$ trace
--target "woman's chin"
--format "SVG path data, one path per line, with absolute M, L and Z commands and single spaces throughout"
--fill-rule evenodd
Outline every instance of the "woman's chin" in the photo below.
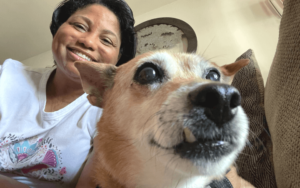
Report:
M 72 68 L 72 70 L 68 70 L 68 77 L 72 79 L 72 80 L 77 82 L 81 82 L 80 75 L 77 69 L 74 67 L 74 71 Z
M 58 65 L 57 67 L 58 71 L 59 71 L 67 77 L 73 81 L 80 82 L 81 82 L 80 78 L 80 74 L 76 67 L 75 67 L 73 62 L 66 62 L 68 63 Z

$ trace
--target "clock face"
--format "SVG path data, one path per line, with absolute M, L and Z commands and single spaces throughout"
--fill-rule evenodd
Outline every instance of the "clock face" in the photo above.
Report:
M 135 27 L 137 35 L 137 40 L 138 42 L 136 55 L 139 55 L 149 51 L 164 50 L 169 50 L 175 52 L 195 52 L 197 48 L 197 39 L 195 33 L 191 27 L 186 23 L 178 19 L 172 18 L 159 18 L 147 21 Z
M 138 31 L 137 34 L 138 43 L 137 50 L 137 54 L 135 55 L 139 55 L 149 51 L 161 50 L 162 49 L 169 50 L 177 52 L 186 52 L 187 50 L 188 41 L 184 35 L 183 31 L 181 30 L 177 27 L 171 25 L 165 24 L 158 24 L 160 25 L 155 25 L 146 27 Z

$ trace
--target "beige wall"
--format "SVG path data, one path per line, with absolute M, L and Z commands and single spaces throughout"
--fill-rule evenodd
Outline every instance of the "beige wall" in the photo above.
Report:
M 22 63 L 23 63 L 28 66 L 35 67 L 52 67 L 54 64 L 53 60 L 52 51 L 50 50 L 48 51 L 47 51 L 43 53 L 33 57 L 27 59 L 22 61 Z
M 265 82 L 275 53 L 279 32 L 279 28 L 280 18 L 272 8 L 268 2 L 264 0 L 183 0 L 179 0 L 159 8 L 136 17 L 136 23 L 138 24 L 150 19 L 161 17 L 172 17 L 180 19 L 186 22 L 192 26 L 196 33 L 198 41 L 198 53 L 202 54 L 205 50 L 204 58 L 211 59 L 220 65 L 231 63 L 239 56 L 249 48 L 253 49 L 261 69 Z
M 221 65 L 230 63 L 249 48 L 253 49 L 263 74 L 265 82 L 275 53 L 278 38 L 280 18 L 265 0 L 189 0 L 178 0 L 154 10 L 139 15 L 135 17 L 137 25 L 150 19 L 161 17 L 172 17 L 180 19 L 191 25 L 195 30 L 198 40 L 198 53 L 202 54 L 205 50 L 204 57 L 208 59 L 212 58 L 212 60 Z M 37 67 L 52 66 L 53 62 L 51 51 L 36 56 L 22 61 L 28 65 Z

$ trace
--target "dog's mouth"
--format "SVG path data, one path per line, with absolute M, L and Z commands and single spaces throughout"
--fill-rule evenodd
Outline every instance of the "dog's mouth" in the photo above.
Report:
M 228 136 L 222 135 L 216 136 L 213 138 L 207 139 L 206 137 L 205 139 L 201 138 L 196 138 L 190 129 L 184 127 L 183 132 L 183 138 L 182 142 L 171 147 L 167 147 L 163 146 L 157 142 L 154 138 L 151 139 L 150 144 L 155 146 L 161 149 L 168 150 L 173 150 L 175 155 L 179 155 L 182 158 L 193 160 L 205 159 L 208 160 L 216 160 L 223 156 L 228 154 L 232 152 L 236 147 L 236 143 L 233 141 L 233 137 L 229 135 Z
M 187 128 L 185 128 L 184 131 L 184 138 L 183 142 L 180 143 L 174 147 L 174 152 L 180 156 L 180 157 L 192 160 L 201 159 L 212 160 L 216 160 L 221 157 L 230 153 L 235 147 L 231 136 L 221 135 L 215 135 L 214 138 L 196 138 L 191 131 Z

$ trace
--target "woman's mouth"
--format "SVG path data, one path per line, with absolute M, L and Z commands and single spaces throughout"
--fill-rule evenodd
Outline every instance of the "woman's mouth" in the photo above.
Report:
M 76 50 L 71 49 L 67 49 L 71 52 L 71 54 L 76 60 L 83 61 L 93 61 L 95 62 L 92 58 Z

